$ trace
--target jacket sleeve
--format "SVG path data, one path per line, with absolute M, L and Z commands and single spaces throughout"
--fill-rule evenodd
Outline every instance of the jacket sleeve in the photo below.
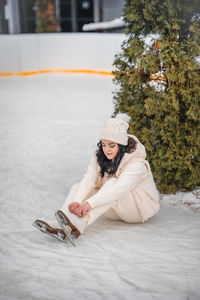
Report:
M 84 175 L 80 183 L 79 184 L 78 189 L 76 193 L 75 197 L 73 201 L 76 202 L 82 203 L 89 194 L 95 187 L 96 179 L 97 181 L 96 163 L 96 156 L 94 155 L 90 161 L 87 171 Z
M 136 162 L 134 163 L 128 164 L 117 179 L 110 185 L 106 188 L 102 187 L 94 196 L 90 197 L 87 201 L 90 205 L 92 208 L 112 202 L 120 198 L 126 193 L 130 191 L 135 188 L 138 183 L 145 177 L 147 176 L 148 172 L 144 162 Z

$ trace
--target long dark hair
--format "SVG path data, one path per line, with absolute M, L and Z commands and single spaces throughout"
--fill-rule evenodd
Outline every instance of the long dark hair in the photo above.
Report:
M 126 146 L 119 144 L 118 143 L 119 149 L 119 150 L 116 156 L 113 161 L 108 159 L 107 158 L 103 151 L 101 141 L 99 141 L 97 145 L 98 147 L 98 149 L 96 153 L 98 163 L 99 163 L 101 169 L 100 173 L 103 178 L 105 172 L 106 172 L 110 175 L 115 174 L 123 156 L 126 153 L 130 153 L 134 151 L 135 151 L 136 146 L 137 142 L 131 137 L 128 137 L 128 142 L 127 146 Z

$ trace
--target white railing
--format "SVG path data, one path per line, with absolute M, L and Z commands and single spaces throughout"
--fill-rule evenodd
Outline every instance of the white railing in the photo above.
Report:
M 0 73 L 9 72 L 39 71 L 46 70 L 53 70 L 57 69 L 62 70 L 70 69 L 74 70 L 78 69 L 91 70 L 100 70 L 109 71 L 113 70 L 114 55 L 121 52 L 121 46 L 122 42 L 125 38 L 125 35 L 121 33 L 46 33 L 42 34 L 32 34 L 0 35 Z

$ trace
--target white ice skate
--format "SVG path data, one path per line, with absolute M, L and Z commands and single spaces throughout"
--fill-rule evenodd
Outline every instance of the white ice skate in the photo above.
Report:
M 74 246 L 76 246 L 75 242 L 75 238 L 76 240 L 84 230 L 86 226 L 87 222 L 87 221 L 86 217 L 78 217 L 78 216 L 67 211 L 65 213 L 61 210 L 58 210 L 55 214 L 55 216 L 59 224 L 71 242 Z
M 38 229 L 42 232 L 47 234 L 65 243 L 67 243 L 67 237 L 65 233 L 62 229 L 52 227 L 46 222 L 42 220 L 38 219 L 36 219 L 33 223 L 32 225 Z
M 70 240 L 74 247 L 76 247 L 75 241 L 74 240 L 79 236 L 76 236 L 75 232 L 77 229 L 73 226 L 68 218 L 62 211 L 58 210 L 55 214 L 55 216 L 59 224 L 67 236 L 69 240 Z M 71 224 L 72 225 L 71 227 L 67 224 Z M 74 231 L 72 231 L 72 228 L 74 228 Z

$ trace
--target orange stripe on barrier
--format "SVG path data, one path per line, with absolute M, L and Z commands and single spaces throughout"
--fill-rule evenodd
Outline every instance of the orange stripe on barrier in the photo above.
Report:
M 27 76 L 40 74 L 55 73 L 80 73 L 95 74 L 109 76 L 113 76 L 112 72 L 110 71 L 92 70 L 74 69 L 57 69 L 53 70 L 48 70 L 32 71 L 14 72 L 0 72 L 0 77 L 7 76 Z

